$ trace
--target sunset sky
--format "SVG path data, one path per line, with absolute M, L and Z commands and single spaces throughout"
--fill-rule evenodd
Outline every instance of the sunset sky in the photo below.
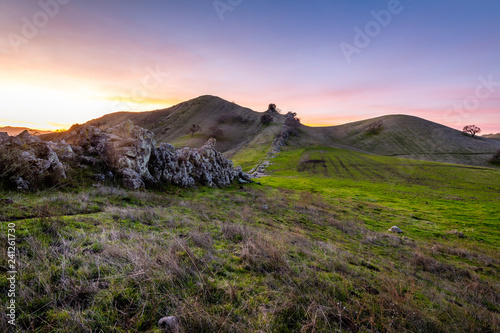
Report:
M 485 133 L 500 132 L 500 2 L 496 0 L 389 0 L 322 0 L 141 0 L 1 0 L 0 5 L 0 126 L 23 126 L 41 129 L 65 128 L 116 111 L 142 111 L 163 108 L 202 95 L 215 95 L 258 111 L 265 111 L 269 103 L 275 103 L 284 111 L 296 111 L 304 123 L 314 125 L 334 125 L 389 114 L 405 114 L 414 115 L 459 129 L 468 124 L 477 124 Z

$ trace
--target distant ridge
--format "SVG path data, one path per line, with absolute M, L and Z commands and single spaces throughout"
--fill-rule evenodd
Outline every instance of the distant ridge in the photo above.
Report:
M 380 155 L 459 164 L 483 166 L 493 166 L 487 162 L 494 153 L 500 149 L 500 141 L 478 136 L 472 137 L 449 127 L 417 117 L 405 115 L 389 115 L 336 126 L 326 127 L 313 127 L 301 125 L 299 137 L 287 140 L 289 146 L 317 146 L 342 148 Z M 286 116 L 277 114 L 270 125 L 263 126 L 260 121 L 264 112 L 257 112 L 215 96 L 204 95 L 166 109 L 146 112 L 116 112 L 90 121 L 83 125 L 97 126 L 103 129 L 111 127 L 128 120 L 153 132 L 157 142 L 167 142 L 179 147 L 201 147 L 212 134 L 210 128 L 215 125 L 223 131 L 223 135 L 217 137 L 216 148 L 228 157 L 244 154 L 256 154 L 265 155 L 268 147 L 272 145 L 275 135 L 280 132 Z M 74 127 L 67 132 L 46 134 L 40 137 L 45 140 L 65 139 L 69 144 Z M 380 131 L 374 135 L 368 132 L 370 125 L 381 123 Z M 199 125 L 202 129 L 193 135 L 187 133 L 192 125 Z
M 4 127 L 0 127 L 0 132 L 6 132 L 8 135 L 13 136 L 17 135 L 21 133 L 26 130 L 30 132 L 30 134 L 35 135 L 40 135 L 44 134 L 53 133 L 50 131 L 45 131 L 23 127 L 16 127 L 6 126 Z
M 500 133 L 490 133 L 492 134 L 488 134 L 482 135 L 482 137 L 490 139 L 495 139 L 500 140 Z

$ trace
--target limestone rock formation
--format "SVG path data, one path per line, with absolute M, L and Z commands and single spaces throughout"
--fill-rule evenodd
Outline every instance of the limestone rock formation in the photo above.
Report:
M 157 148 L 152 132 L 134 125 L 130 120 L 103 131 L 93 126 L 85 126 L 78 129 L 68 138 L 69 144 L 64 140 L 57 142 L 44 142 L 37 137 L 32 137 L 28 132 L 24 132 L 16 137 L 7 137 L 0 135 L 3 149 L 18 148 L 21 163 L 33 165 L 38 172 L 49 171 L 62 178 L 66 177 L 64 170 L 79 163 L 81 167 L 92 167 L 96 169 L 94 178 L 101 182 L 103 178 L 113 178 L 115 174 L 126 188 L 137 189 L 159 184 L 172 184 L 184 187 L 192 187 L 198 185 L 214 187 L 230 185 L 235 179 L 242 183 L 251 182 L 251 178 L 239 168 L 234 168 L 232 162 L 224 157 L 215 148 L 215 139 L 209 139 L 205 145 L 199 149 L 193 148 L 185 148 L 177 150 L 172 145 L 163 143 Z M 16 186 L 24 191 L 29 185 L 22 175 L 14 175 Z M 111 177 L 106 177 L 102 174 L 111 174 Z
M 31 189 L 34 182 L 38 182 L 38 180 L 50 178 L 57 179 L 62 179 L 66 178 L 66 174 L 65 167 L 49 143 L 43 141 L 37 137 L 32 135 L 25 131 L 14 137 L 0 135 L 0 176 L 10 182 L 16 185 L 17 189 L 25 191 Z

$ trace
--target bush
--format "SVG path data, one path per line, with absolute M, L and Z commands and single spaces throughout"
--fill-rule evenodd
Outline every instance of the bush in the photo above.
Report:
M 382 131 L 383 127 L 381 120 L 370 125 L 369 126 L 366 131 L 367 131 L 368 134 L 372 134 L 373 135 L 378 134 Z
M 490 162 L 494 164 L 500 164 L 500 149 L 491 157 Z
M 264 124 L 262 125 L 267 125 L 271 123 L 273 121 L 273 117 L 272 116 L 268 114 L 265 114 L 261 116 L 260 123 Z
M 248 119 L 241 115 L 232 115 L 224 114 L 218 118 L 218 123 L 222 124 L 231 123 L 235 122 L 243 124 L 248 124 L 252 121 L 249 119 Z
M 214 125 L 209 128 L 209 129 L 211 133 L 211 137 L 216 138 L 216 137 L 220 137 L 224 135 L 223 131 L 218 126 Z

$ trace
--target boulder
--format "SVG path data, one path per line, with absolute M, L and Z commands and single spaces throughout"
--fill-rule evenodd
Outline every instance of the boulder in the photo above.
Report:
M 9 140 L 10 137 L 7 132 L 0 132 L 0 144 L 2 144 L 8 140 Z
M 168 317 L 164 317 L 159 320 L 158 324 L 160 328 L 167 332 L 178 332 L 179 330 L 179 320 L 174 316 L 166 316 Z
M 15 137 L 0 135 L 0 139 L 8 149 L 16 149 L 14 156 L 19 159 L 21 164 L 32 166 L 34 172 L 41 175 L 47 172 L 58 178 L 66 178 L 65 167 L 61 161 L 67 163 L 66 167 L 77 167 L 95 170 L 94 178 L 99 182 L 109 179 L 121 179 L 124 186 L 136 190 L 159 184 L 172 184 L 184 187 L 193 187 L 199 185 L 214 187 L 220 187 L 229 186 L 235 179 L 242 183 L 248 183 L 252 181 L 249 175 L 243 172 L 241 167 L 235 168 L 232 162 L 215 149 L 215 139 L 210 139 L 200 148 L 184 148 L 176 150 L 174 146 L 163 143 L 157 148 L 153 133 L 146 129 L 134 125 L 132 121 L 127 121 L 103 131 L 96 127 L 88 125 L 76 128 L 72 134 L 65 137 L 71 145 L 64 140 L 56 142 L 43 142 L 40 138 L 32 136 L 26 131 Z M 23 179 L 24 175 L 14 175 L 21 177 L 17 188 L 24 189 L 28 183 Z
M 21 177 L 19 177 L 14 181 L 15 183 L 18 191 L 29 191 L 30 189 L 30 184 Z
M 65 168 L 59 159 L 57 154 L 53 151 L 50 145 L 39 138 L 32 136 L 28 131 L 24 131 L 16 136 L 7 138 L 2 135 L 4 141 L 1 146 L 2 152 L 1 153 L 4 165 L 0 166 L 4 175 L 18 190 L 27 191 L 31 186 L 36 187 L 42 183 L 48 177 L 56 181 L 66 178 Z
M 400 228 L 396 226 L 393 226 L 389 229 L 388 230 L 389 232 L 398 233 L 403 233 L 403 232 Z

